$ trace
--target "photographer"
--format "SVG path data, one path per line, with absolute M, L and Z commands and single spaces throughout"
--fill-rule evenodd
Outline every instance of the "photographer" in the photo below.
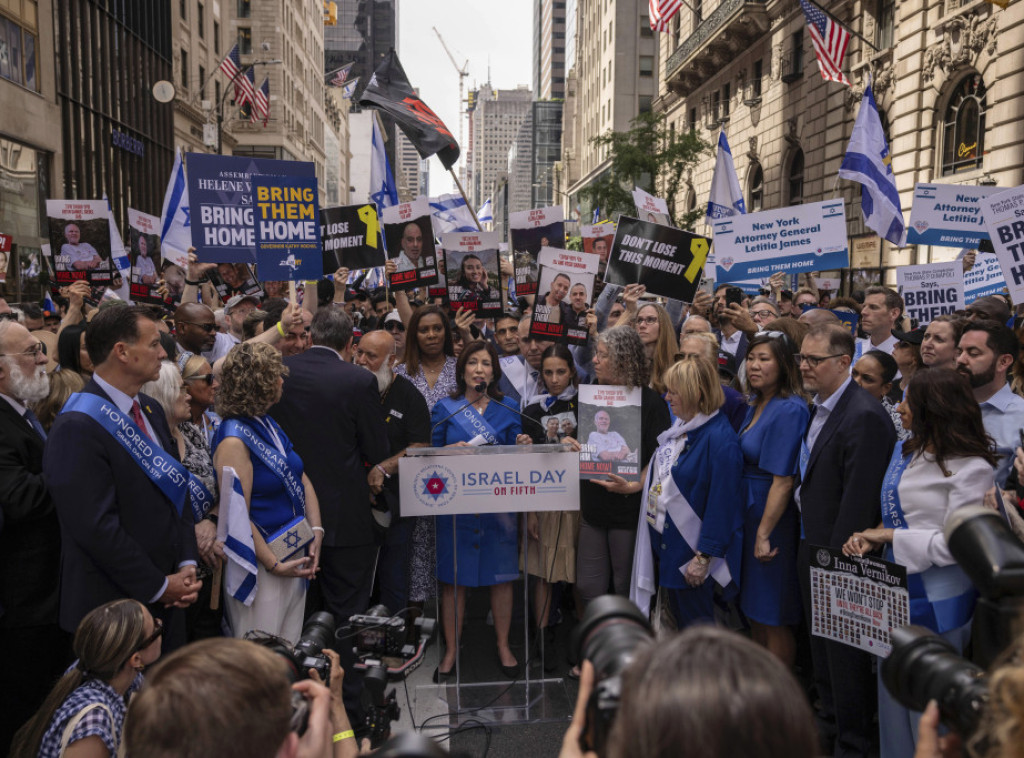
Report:
M 607 750 L 600 758 L 733 758 L 737 756 L 757 756 L 761 758 L 810 758 L 818 753 L 813 717 L 802 690 L 786 667 L 767 650 L 730 631 L 702 625 L 641 648 L 623 673 L 621 704 L 610 733 Z M 562 741 L 561 758 L 583 758 L 580 738 L 585 733 L 588 703 L 595 680 L 595 668 L 589 659 L 583 666 L 574 718 Z

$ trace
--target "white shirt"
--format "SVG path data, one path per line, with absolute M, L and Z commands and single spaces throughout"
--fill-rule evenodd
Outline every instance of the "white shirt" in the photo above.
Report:
M 94 373 L 93 378 L 100 387 L 110 398 L 121 413 L 131 417 L 131 408 L 135 402 L 140 402 L 138 396 L 131 397 L 104 380 L 98 373 Z M 147 416 L 144 412 L 142 415 L 146 432 L 154 444 L 162 448 L 160 441 Z M 162 407 L 157 410 L 162 411 Z
M 877 345 L 872 344 L 870 337 L 862 338 L 856 340 L 856 347 L 855 351 L 854 362 L 871 350 L 879 350 L 891 356 L 894 348 L 899 341 L 890 332 L 890 337 Z
M 808 451 L 812 453 L 818 436 L 842 395 L 847 389 L 853 378 L 848 376 L 838 389 L 824 401 L 820 401 L 820 395 L 815 395 L 813 402 L 816 409 L 810 422 L 805 443 Z M 802 484 L 796 488 L 795 498 L 798 508 L 802 507 L 801 500 Z
M 69 243 L 62 244 L 60 255 L 68 257 L 68 262 L 69 266 L 77 262 L 84 262 L 91 261 L 99 255 L 95 248 L 90 244 L 86 242 L 81 242 L 75 246 Z
M 229 333 L 217 332 L 215 335 L 215 343 L 212 349 L 201 354 L 212 366 L 215 361 L 227 355 L 234 346 L 240 343 L 240 340 Z
M 402 272 L 416 269 L 418 266 L 412 262 L 412 261 L 403 250 L 395 260 L 396 264 L 396 272 Z
M 589 448 L 594 460 L 598 460 L 601 453 L 614 451 L 618 452 L 624 447 L 629 447 L 622 436 L 618 432 L 612 431 L 605 433 L 594 431 L 589 434 L 586 445 Z
M 743 333 L 737 329 L 731 336 L 726 337 L 723 333 L 721 343 L 721 349 L 726 352 L 734 356 L 736 355 L 741 337 Z
M 134 264 L 132 274 L 133 281 L 137 283 L 141 282 L 144 276 L 156 276 L 156 269 L 153 259 L 145 256 L 139 255 Z

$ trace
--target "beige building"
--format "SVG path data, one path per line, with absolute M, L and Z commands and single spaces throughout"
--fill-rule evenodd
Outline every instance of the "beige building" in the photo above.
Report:
M 532 91 L 523 84 L 513 90 L 496 90 L 487 85 L 473 93 L 475 104 L 470 113 L 470 139 L 466 159 L 466 191 L 473 209 L 480 208 L 487 199 L 492 197 L 497 179 L 507 171 L 509 150 L 519 131 L 520 127 L 531 111 Z
M 421 158 L 415 147 L 399 128 L 396 132 L 396 146 L 395 150 L 396 162 L 393 172 L 400 203 L 410 202 L 420 195 L 427 195 L 427 187 L 421 187 Z
M 958 251 L 946 248 L 895 248 L 863 227 L 859 184 L 836 180 L 869 75 L 889 141 L 897 187 L 908 222 L 915 182 L 934 182 L 1011 187 L 1024 182 L 1024 99 L 1024 4 L 1012 3 L 1005 10 L 981 0 L 925 0 L 902 4 L 891 0 L 851 0 L 827 5 L 837 19 L 876 48 L 853 36 L 843 67 L 853 87 L 822 80 L 798 0 L 727 0 L 697 3 L 696 14 L 684 7 L 660 37 L 660 87 L 654 108 L 667 113 L 673 130 L 696 129 L 713 144 L 721 127 L 726 131 L 749 212 L 844 196 L 853 269 L 865 270 L 863 276 L 895 282 L 894 266 L 952 258 Z M 690 173 L 688 190 L 679 197 L 677 212 L 707 204 L 715 157 L 711 154 Z

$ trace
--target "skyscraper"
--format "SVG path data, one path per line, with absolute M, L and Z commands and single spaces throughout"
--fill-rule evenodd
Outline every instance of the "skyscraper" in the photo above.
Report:
M 471 123 L 470 129 L 471 139 L 466 159 L 467 169 L 467 193 L 474 208 L 478 208 L 493 194 L 495 180 L 506 172 L 509 150 L 531 109 L 532 93 L 525 84 L 513 90 L 492 90 L 489 84 L 472 94 L 475 103 L 470 115 Z
M 566 68 L 566 2 L 559 0 L 533 0 L 534 27 L 532 56 L 533 90 L 538 100 L 560 99 L 564 97 Z

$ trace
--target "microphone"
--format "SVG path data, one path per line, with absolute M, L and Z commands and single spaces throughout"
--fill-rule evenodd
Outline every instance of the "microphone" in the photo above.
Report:
M 445 417 L 431 427 L 431 433 L 439 426 L 466 408 L 472 405 L 472 401 L 468 401 Z M 482 393 L 486 391 L 488 384 L 487 382 L 480 382 L 471 388 L 478 393 Z M 474 442 L 470 440 L 470 444 L 474 444 Z
M 539 428 L 546 433 L 546 429 L 540 421 L 529 416 L 527 416 L 518 409 L 500 401 L 493 397 L 490 397 L 490 401 L 496 403 L 501 406 L 514 412 L 522 418 L 533 422 L 538 425 Z

